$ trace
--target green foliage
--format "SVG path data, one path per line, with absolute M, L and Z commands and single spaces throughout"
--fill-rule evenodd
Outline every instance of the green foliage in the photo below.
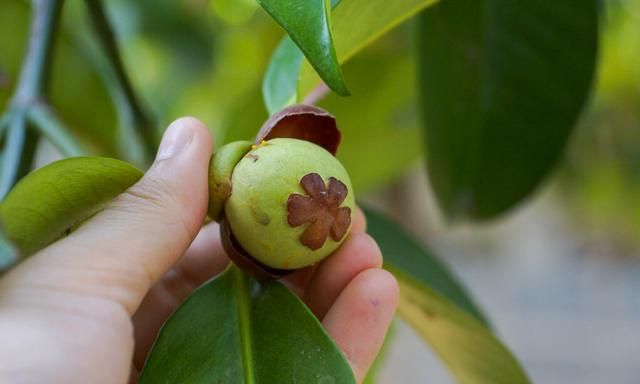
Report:
M 640 45 L 637 40 L 640 35 L 640 1 L 623 2 L 604 2 L 602 15 L 601 51 L 598 66 L 598 80 L 593 104 L 573 137 L 568 150 L 567 158 L 559 178 L 559 197 L 570 196 L 564 204 L 570 210 L 571 222 L 578 230 L 587 232 L 584 236 L 597 243 L 606 242 L 608 247 L 615 248 L 617 252 L 635 257 L 640 241 L 640 156 L 638 144 L 640 140 L 640 87 Z
M 345 63 L 355 55 L 380 37 L 428 6 L 432 5 L 438 0 L 408 0 L 391 2 L 379 0 L 352 0 L 341 2 L 337 5 L 333 15 L 334 42 L 340 63 Z M 308 64 L 304 63 L 300 71 L 299 95 L 306 95 L 320 82 L 317 75 Z
M 249 278 L 237 269 L 232 267 L 194 292 L 167 321 L 150 353 L 141 376 L 140 383 L 187 383 L 191 384 L 228 383 L 356 383 L 350 366 L 317 319 L 294 294 L 277 282 L 261 283 Z
M 28 24 L 28 7 L 26 2 L 10 1 L 5 1 L 0 6 L 0 48 L 0 76 L 2 79 L 0 82 L 0 106 L 6 105 L 9 100 L 11 94 L 11 90 L 15 87 L 16 79 L 20 69 L 21 57 L 25 47 Z
M 488 326 L 485 318 L 466 291 L 441 262 L 424 250 L 415 240 L 405 233 L 395 224 L 372 210 L 366 210 L 368 230 L 378 243 L 385 257 L 385 267 L 395 275 L 399 282 L 401 290 L 399 313 L 425 340 L 448 367 L 458 383 L 516 384 L 529 382 L 525 373 L 512 355 L 492 333 Z
M 357 0 L 335 2 L 335 9 L 332 15 L 333 33 L 333 39 L 339 63 L 343 64 L 360 51 L 388 31 L 410 17 L 423 8 L 432 4 L 437 0 L 415 0 L 388 2 L 384 1 Z M 320 79 L 311 66 L 302 61 L 301 54 L 296 52 L 296 47 L 292 44 L 282 41 L 275 52 L 263 82 L 263 97 L 268 108 L 271 113 L 291 103 L 302 100 L 320 83 Z
M 37 170 L 21 180 L 0 204 L 0 221 L 7 237 L 14 243 L 24 258 L 64 236 L 89 217 L 96 213 L 108 202 L 131 186 L 141 177 L 142 173 L 131 165 L 115 159 L 92 157 L 79 157 L 58 161 Z
M 262 90 L 265 104 L 270 115 L 289 105 L 295 104 L 298 99 L 298 77 L 291 74 L 299 73 L 304 58 L 301 51 L 289 37 L 285 37 L 281 41 L 273 53 L 263 81 Z
M 258 0 L 264 9 L 287 31 L 289 36 L 299 47 L 328 86 L 341 95 L 350 95 L 344 81 L 333 44 L 331 26 L 331 5 L 329 0 L 315 0 L 311 2 L 304 0 L 292 0 L 288 1 L 272 0 Z
M 598 42 L 598 2 L 594 0 L 512 2 L 504 0 L 448 0 L 421 14 L 419 33 L 420 66 L 429 173 L 437 197 L 445 213 L 451 217 L 491 218 L 511 208 L 532 192 L 562 156 L 567 140 L 588 95 L 594 70 Z

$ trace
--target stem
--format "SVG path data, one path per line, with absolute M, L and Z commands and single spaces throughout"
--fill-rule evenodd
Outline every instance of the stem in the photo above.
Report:
M 0 199 L 4 198 L 9 191 L 32 162 L 33 148 L 24 147 L 27 143 L 27 124 L 26 117 L 29 106 L 39 99 L 45 88 L 49 73 L 49 65 L 54 39 L 54 34 L 61 11 L 63 0 L 32 0 L 32 14 L 29 40 L 23 66 L 19 78 L 17 89 L 8 111 L 2 119 L 2 124 L 8 126 L 7 137 L 4 145 L 0 181 Z M 0 134 L 4 133 L 0 129 Z
M 15 116 L 9 126 L 7 138 L 5 143 L 0 180 L 0 201 L 6 196 L 18 179 L 18 174 L 21 167 L 20 160 L 21 162 L 26 136 L 26 116 L 22 113 Z
M 5 129 L 7 128 L 11 121 L 13 115 L 13 111 L 9 110 L 6 113 L 0 117 L 0 138 L 2 137 Z
M 17 180 L 21 179 L 25 176 L 32 171 L 33 167 L 38 144 L 40 136 L 40 133 L 31 126 L 27 120 L 25 142 L 23 147 L 22 154 L 21 158 L 19 162 L 20 165 L 17 171 Z
M 0 228 L 0 277 L 2 276 L 3 272 L 16 262 L 18 258 L 18 253 L 16 249 Z
M 51 109 L 45 103 L 39 103 L 31 107 L 28 112 L 28 117 L 33 124 L 39 127 L 40 131 L 64 156 L 69 157 L 80 156 L 86 154 L 81 145 L 71 135 Z
M 319 101 L 324 98 L 328 94 L 330 90 L 325 83 L 321 83 L 312 90 L 304 99 L 302 103 L 305 104 L 315 105 Z
M 30 36 L 28 44 L 27 52 L 19 79 L 18 86 L 13 102 L 18 105 L 31 103 L 33 99 L 39 97 L 43 92 L 49 73 L 49 64 L 54 38 L 54 33 L 62 6 L 63 0 L 32 0 L 32 4 L 33 14 L 31 24 Z
M 120 54 L 115 35 L 107 17 L 101 0 L 86 0 L 87 5 L 94 29 L 97 37 L 106 55 L 125 100 L 130 113 L 133 117 L 135 125 L 144 142 L 146 155 L 147 159 L 152 159 L 154 154 L 158 139 L 151 120 L 142 106 L 129 78 L 125 69 L 123 61 Z

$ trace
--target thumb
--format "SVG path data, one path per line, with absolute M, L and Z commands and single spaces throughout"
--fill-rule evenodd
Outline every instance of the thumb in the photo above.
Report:
M 205 126 L 194 118 L 181 118 L 172 123 L 165 133 L 153 165 L 140 181 L 118 197 L 102 211 L 66 238 L 45 249 L 17 268 L 16 274 L 45 286 L 108 298 L 121 304 L 132 314 L 148 290 L 183 254 L 195 237 L 202 225 L 206 215 L 208 195 L 208 165 L 212 149 L 211 138 Z

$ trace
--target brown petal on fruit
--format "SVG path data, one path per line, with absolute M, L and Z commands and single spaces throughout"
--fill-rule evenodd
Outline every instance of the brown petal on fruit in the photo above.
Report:
M 351 210 L 347 207 L 340 207 L 348 192 L 346 185 L 336 178 L 330 177 L 328 190 L 320 175 L 316 173 L 311 173 L 301 177 L 300 184 L 308 196 L 294 193 L 289 196 L 287 201 L 288 223 L 293 228 L 308 223 L 308 226 L 300 237 L 302 244 L 313 250 L 321 249 L 330 233 L 333 241 L 340 241 L 345 235 L 351 223 Z
M 338 209 L 331 227 L 331 236 L 334 241 L 339 241 L 346 233 L 348 229 L 351 222 L 351 209 L 348 207 L 342 207 Z
M 323 206 L 320 202 L 307 196 L 297 194 L 293 194 L 288 197 L 287 205 L 289 214 L 287 219 L 290 226 L 295 227 L 315 219 L 321 213 Z
M 299 183 L 306 193 L 314 199 L 323 199 L 326 192 L 326 187 L 324 182 L 319 174 L 315 173 L 310 173 L 302 177 Z
M 331 222 L 325 218 L 321 218 L 311 223 L 302 235 L 300 239 L 302 244 L 313 250 L 317 250 L 323 246 L 328 236 L 329 229 L 331 225 Z
M 340 205 L 345 199 L 348 193 L 346 185 L 334 177 L 330 177 L 329 179 L 328 194 L 328 198 L 329 204 L 336 207 Z
M 270 117 L 262 126 L 256 138 L 256 144 L 260 143 L 264 140 L 276 138 L 294 138 L 309 141 L 321 146 L 334 155 L 335 155 L 341 138 L 341 134 L 337 127 L 336 122 L 334 117 L 326 111 L 314 106 L 302 104 L 298 104 L 285 108 Z
M 294 271 L 271 268 L 261 263 L 249 255 L 236 240 L 226 219 L 223 217 L 220 221 L 220 236 L 223 247 L 228 256 L 236 266 L 260 280 L 271 280 L 280 278 Z

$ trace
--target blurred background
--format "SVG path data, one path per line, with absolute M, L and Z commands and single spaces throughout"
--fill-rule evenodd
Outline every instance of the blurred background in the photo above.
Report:
M 601 49 L 597 79 L 591 97 L 560 166 L 533 196 L 507 215 L 487 223 L 445 224 L 431 195 L 425 170 L 417 100 L 412 22 L 399 27 L 349 62 L 343 70 L 353 95 L 350 99 L 330 95 L 319 104 L 336 115 L 344 136 L 339 156 L 351 174 L 359 199 L 390 214 L 427 245 L 454 270 L 484 309 L 502 340 L 514 351 L 535 383 L 640 383 L 640 127 L 640 0 L 608 0 L 603 2 Z M 261 97 L 261 80 L 271 53 L 283 33 L 252 0 L 225 0 L 139 1 L 111 0 L 108 7 L 131 79 L 159 129 L 178 116 L 195 115 L 209 126 L 219 146 L 228 141 L 252 137 L 267 116 Z M 134 150 L 127 151 L 126 135 L 119 128 L 127 120 L 112 101 L 109 79 L 91 32 L 83 2 L 67 2 L 57 42 L 49 92 L 52 105 L 78 138 L 94 153 L 140 161 Z M 382 383 L 447 383 L 453 381 L 418 337 L 399 320 L 379 376 Z M 28 2 L 19 0 L 0 1 L 0 105 L 4 110 L 15 86 L 25 48 L 29 14 Z M 43 141 L 38 149 L 43 162 L 56 157 L 55 150 Z

